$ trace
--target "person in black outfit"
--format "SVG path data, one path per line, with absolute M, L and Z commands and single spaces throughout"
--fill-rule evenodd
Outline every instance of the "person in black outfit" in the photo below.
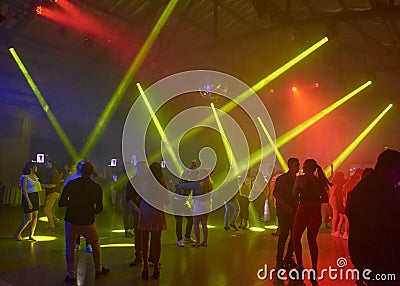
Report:
M 391 149 L 387 149 L 379 155 L 376 165 L 372 173 L 362 179 L 348 195 L 347 206 L 347 213 L 349 220 L 349 239 L 348 244 L 350 257 L 355 267 L 361 273 L 366 269 L 372 270 L 368 277 L 372 279 L 363 281 L 368 285 L 399 285 L 400 275 L 400 249 L 398 246 L 400 239 L 400 190 L 398 187 L 400 180 L 400 152 Z M 390 274 L 396 274 L 396 281 L 372 281 L 376 274 Z M 358 281 L 358 285 L 365 285 L 362 281 Z
M 180 247 L 184 247 L 184 242 L 194 243 L 195 241 L 191 238 L 191 234 L 193 226 L 193 216 L 188 216 L 187 214 L 192 212 L 189 202 L 184 198 L 189 196 L 193 189 L 187 188 L 177 188 L 175 191 L 176 194 L 185 197 L 174 196 L 173 207 L 175 215 L 176 225 L 175 225 L 177 240 L 177 245 Z M 192 160 L 191 164 L 188 170 L 184 171 L 181 177 L 180 184 L 188 183 L 191 182 L 190 178 L 191 174 L 191 170 L 196 169 L 196 160 Z M 186 215 L 186 226 L 184 238 L 182 228 L 183 225 L 183 219 L 185 213 Z
M 133 218 L 134 241 L 135 247 L 135 259 L 128 265 L 132 267 L 142 263 L 143 262 L 142 249 L 142 232 L 138 228 L 139 217 L 140 209 L 142 198 L 137 191 L 134 186 L 140 186 L 142 182 L 144 182 L 146 178 L 149 174 L 150 170 L 147 163 L 143 161 L 139 161 L 135 166 L 136 170 L 136 175 L 130 180 L 127 183 L 125 190 L 126 201 L 132 212 Z M 149 261 L 152 262 L 152 255 L 149 256 Z M 151 248 L 150 251 L 151 254 Z
M 299 171 L 300 165 L 298 158 L 290 158 L 288 161 L 289 170 L 277 178 L 274 191 L 274 196 L 276 200 L 276 209 L 280 231 L 277 248 L 277 269 L 284 268 L 290 269 L 291 268 L 296 267 L 293 257 L 294 247 L 293 249 L 292 237 L 290 236 L 285 258 L 283 261 L 284 250 L 289 233 L 291 234 L 296 210 L 297 206 L 297 202 L 292 191 L 296 177 L 296 173 Z
M 82 165 L 81 173 L 81 177 L 71 181 L 65 186 L 58 203 L 59 207 L 67 207 L 64 219 L 65 223 L 66 258 L 68 274 L 65 278 L 65 282 L 69 284 L 76 284 L 75 249 L 75 242 L 77 235 L 82 234 L 92 246 L 93 252 L 93 257 L 96 273 L 96 278 L 108 274 L 110 270 L 102 266 L 102 262 L 98 232 L 94 222 L 95 220 L 95 215 L 101 213 L 103 209 L 102 196 L 103 192 L 101 186 L 92 180 L 90 177 L 94 170 L 93 166 L 89 161 L 85 161 Z

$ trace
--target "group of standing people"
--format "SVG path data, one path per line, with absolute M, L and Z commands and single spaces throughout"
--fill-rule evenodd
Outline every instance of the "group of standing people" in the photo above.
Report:
M 288 161 L 289 170 L 277 178 L 274 193 L 280 232 L 277 248 L 277 269 L 290 269 L 295 268 L 301 273 L 304 269 L 301 240 L 302 235 L 307 228 L 307 237 L 313 270 L 318 275 L 318 245 L 316 239 L 322 222 L 321 205 L 330 201 L 333 209 L 332 234 L 335 237 L 342 237 L 349 240 L 349 251 L 351 259 L 355 267 L 361 274 L 363 270 L 370 269 L 374 275 L 381 273 L 395 273 L 397 280 L 400 276 L 400 253 L 396 246 L 400 238 L 400 226 L 398 222 L 400 215 L 400 152 L 389 149 L 381 153 L 374 169 L 368 168 L 363 171 L 356 171 L 347 181 L 342 172 L 336 172 L 333 177 L 332 183 L 327 179 L 322 169 L 314 159 L 308 159 L 304 161 L 301 174 L 299 160 L 291 157 Z M 381 285 L 375 279 L 367 280 L 359 279 L 357 285 Z M 344 235 L 340 232 L 344 222 Z M 285 254 L 285 245 L 288 240 L 288 246 Z

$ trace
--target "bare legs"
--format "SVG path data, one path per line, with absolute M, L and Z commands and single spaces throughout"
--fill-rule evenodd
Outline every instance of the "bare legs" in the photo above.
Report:
M 30 234 L 29 238 L 31 239 L 33 238 L 37 223 L 38 213 L 38 211 L 34 211 L 31 213 L 25 213 L 25 215 L 24 219 L 19 226 L 16 233 L 15 232 L 14 238 L 18 240 L 23 240 L 21 234 L 26 227 L 30 224 L 31 224 L 30 230 Z
M 200 246 L 200 231 L 199 225 L 201 222 L 202 227 L 203 237 L 203 241 L 201 244 L 203 246 L 207 246 L 208 234 L 207 222 L 208 220 L 208 214 L 204 214 L 202 215 L 196 216 L 193 218 L 194 226 L 194 232 L 196 240 L 196 243 L 191 245 L 196 246 Z

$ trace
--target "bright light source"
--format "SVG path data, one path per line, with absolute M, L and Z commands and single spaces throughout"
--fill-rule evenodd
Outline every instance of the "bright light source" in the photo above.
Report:
M 41 15 L 43 11 L 43 7 L 41 6 L 37 6 L 36 9 L 36 13 L 37 15 Z
M 292 86 L 291 90 L 292 90 L 293 93 L 296 93 L 298 90 L 296 86 Z

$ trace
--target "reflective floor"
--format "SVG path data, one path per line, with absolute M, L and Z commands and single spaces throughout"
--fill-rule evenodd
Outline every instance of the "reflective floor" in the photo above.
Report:
M 82 239 L 82 249 L 77 251 L 78 281 L 80 285 L 265 285 L 312 285 L 306 278 L 304 282 L 282 281 L 276 278 L 271 280 L 270 272 L 275 266 L 275 257 L 277 237 L 270 235 L 275 230 L 264 228 L 264 225 L 252 222 L 250 226 L 258 226 L 260 231 L 226 231 L 223 227 L 223 219 L 224 209 L 220 209 L 209 216 L 209 236 L 208 247 L 194 248 L 188 244 L 181 248 L 177 247 L 175 233 L 175 218 L 168 215 L 168 230 L 162 234 L 161 277 L 157 280 L 142 281 L 141 276 L 141 266 L 129 267 L 128 263 L 133 260 L 133 238 L 125 238 L 124 233 L 111 231 L 122 229 L 122 216 L 120 211 L 107 210 L 98 216 L 96 222 L 101 239 L 104 266 L 112 270 L 108 276 L 95 280 L 92 256 L 85 252 L 84 241 Z M 16 241 L 12 237 L 23 216 L 23 210 L 18 207 L 0 208 L 0 285 L 63 285 L 66 274 L 64 240 L 64 229 L 60 227 L 52 232 L 47 232 L 47 223 L 39 221 L 36 233 L 38 239 L 42 236 L 50 236 L 55 240 L 31 242 L 27 241 Z M 321 229 L 318 237 L 319 249 L 319 269 L 331 267 L 343 271 L 352 267 L 347 250 L 347 240 L 330 237 L 330 229 Z M 355 285 L 354 282 L 339 278 L 333 280 L 326 276 L 318 285 Z M 311 265 L 304 235 L 304 262 L 306 268 Z M 337 266 L 338 258 L 345 258 L 348 265 L 342 268 Z M 57 208 L 56 213 L 62 218 L 63 210 Z M 38 216 L 43 216 L 42 208 Z M 109 244 L 115 244 L 110 247 L 103 247 Z

